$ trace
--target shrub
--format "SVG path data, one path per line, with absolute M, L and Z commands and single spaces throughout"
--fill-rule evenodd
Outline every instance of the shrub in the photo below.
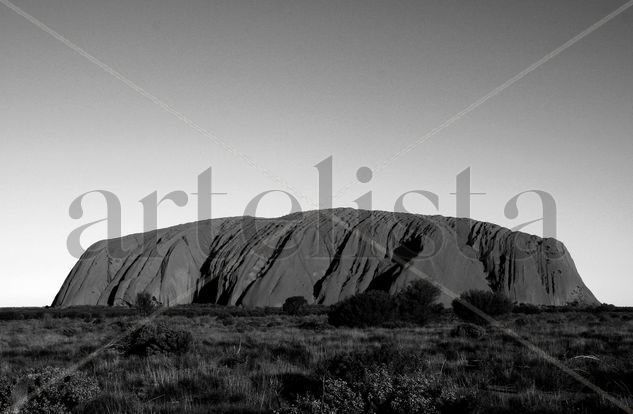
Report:
M 61 368 L 47 367 L 39 371 L 32 370 L 20 381 L 24 383 L 26 393 L 33 395 L 24 405 L 20 411 L 21 414 L 60 414 L 69 413 L 77 406 L 96 397 L 101 392 L 96 380 L 79 371 L 69 372 Z M 39 393 L 33 393 L 38 389 Z
M 350 297 L 332 306 L 328 313 L 328 322 L 334 326 L 362 327 L 377 326 L 393 319 L 396 312 L 396 306 L 394 300 L 387 292 L 374 290 L 361 293 Z
M 225 326 L 230 326 L 235 325 L 235 318 L 229 315 L 222 315 L 217 319 Z
M 313 414 L 374 413 L 397 414 L 439 414 L 455 412 L 466 413 L 472 411 L 476 398 L 469 394 L 462 392 L 452 383 L 437 376 L 427 374 L 420 370 L 403 374 L 394 372 L 383 365 L 375 365 L 365 368 L 363 374 L 351 380 L 334 377 L 327 377 L 323 384 L 323 393 L 317 397 L 309 393 L 298 397 L 293 405 L 276 412 L 287 414 L 309 413 Z
M 391 372 L 406 373 L 410 373 L 428 368 L 427 354 L 419 348 L 414 349 L 403 347 L 398 343 L 394 341 L 383 342 L 380 347 L 374 349 L 338 354 L 321 364 L 317 369 L 318 376 L 332 376 L 343 379 L 352 383 L 363 377 L 367 368 L 373 365 L 378 365 L 387 367 Z
M 402 320 L 422 325 L 428 322 L 429 320 L 438 315 L 443 306 L 435 303 L 439 297 L 440 293 L 440 289 L 429 281 L 425 280 L 417 280 L 412 283 L 405 289 L 398 294 L 395 299 L 397 304 L 399 318 Z
M 142 315 L 148 315 L 152 313 L 156 307 L 156 302 L 152 296 L 147 292 L 139 292 L 136 297 L 135 306 Z
M 442 393 L 442 389 L 437 381 L 432 377 L 426 376 L 419 372 L 413 375 L 400 375 L 394 378 L 392 395 L 390 397 L 389 405 L 393 413 L 400 413 L 404 414 L 411 413 L 439 413 L 438 407 Z
M 452 305 L 454 313 L 461 319 L 465 321 L 483 325 L 488 323 L 488 321 L 467 307 L 463 302 L 467 302 L 484 313 L 491 317 L 504 315 L 512 312 L 513 304 L 503 293 L 496 293 L 489 291 L 471 290 L 461 294 L 459 299 L 453 300 Z
M 323 391 L 322 396 L 318 397 L 311 394 L 303 395 L 299 396 L 294 404 L 288 407 L 275 411 L 276 414 L 362 414 L 364 412 L 364 402 L 359 394 L 352 390 L 350 386 L 343 380 L 332 378 L 327 378 L 323 383 Z
M 300 296 L 294 296 L 286 299 L 281 309 L 286 313 L 290 315 L 299 315 L 303 314 L 308 303 L 304 297 Z
M 323 383 L 322 379 L 310 374 L 306 374 L 297 372 L 284 372 L 286 373 L 277 374 L 276 378 L 279 382 L 279 394 L 285 401 L 295 401 L 299 397 L 305 394 L 320 395 L 323 390 Z
M 527 303 L 519 303 L 513 307 L 513 313 L 532 314 L 540 314 L 542 311 L 540 307 L 536 305 Z
M 163 353 L 166 354 L 183 354 L 187 352 L 191 349 L 193 342 L 193 337 L 191 333 L 187 331 L 171 328 L 164 323 L 152 323 L 144 325 L 127 336 L 122 341 L 119 347 L 123 352 L 129 355 L 137 355 L 144 356 Z
M 332 411 L 343 414 L 360 414 L 364 412 L 361 407 L 363 406 L 361 396 L 350 387 L 348 383 L 339 379 L 331 378 L 325 381 L 324 387 L 323 404 L 330 409 L 325 412 L 332 412 Z
M 12 384 L 10 380 L 4 376 L 0 376 L 0 412 L 4 412 L 12 403 Z
M 53 315 L 49 313 L 45 313 L 41 315 L 42 325 L 45 329 L 53 329 L 57 328 L 57 324 L 53 317 Z
M 71 338 L 77 335 L 78 331 L 76 328 L 72 327 L 64 327 L 66 328 L 62 328 L 61 333 L 65 336 Z
M 528 325 L 529 323 L 529 321 L 527 319 L 523 318 L 518 318 L 514 320 L 514 324 L 518 327 L 522 327 Z
M 469 323 L 463 323 L 465 324 L 460 324 L 453 328 L 450 332 L 450 337 L 457 337 L 474 339 L 478 339 L 483 338 L 486 334 L 486 329 L 477 325 Z
M 332 306 L 328 313 L 328 322 L 335 326 L 361 327 L 378 326 L 401 326 L 402 322 L 423 325 L 440 313 L 443 308 L 440 304 L 435 303 L 439 297 L 441 291 L 434 284 L 425 280 L 416 280 L 394 297 L 383 291 L 373 290 L 358 294 L 348 298 Z

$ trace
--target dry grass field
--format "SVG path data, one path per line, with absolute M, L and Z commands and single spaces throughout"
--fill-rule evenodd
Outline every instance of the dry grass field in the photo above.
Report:
M 277 311 L 252 313 L 237 310 L 233 313 L 174 312 L 158 316 L 154 323 L 192 333 L 192 342 L 184 352 L 156 352 L 149 355 L 130 355 L 116 345 L 105 347 L 79 368 L 83 379 L 98 387 L 83 402 L 72 408 L 72 412 L 99 413 L 230 413 L 313 412 L 318 413 L 385 412 L 562 413 L 606 413 L 623 411 L 494 328 L 477 328 L 458 321 L 449 310 L 438 320 L 423 327 L 403 326 L 362 329 L 335 328 L 327 324 L 327 317 L 321 311 L 302 316 L 284 315 Z M 503 319 L 503 323 L 571 369 L 628 405 L 633 407 L 633 311 L 604 311 L 599 312 L 573 311 L 560 312 L 548 311 L 535 314 L 513 313 Z M 127 332 L 142 318 L 129 311 L 66 316 L 44 312 L 39 316 L 0 321 L 0 377 L 5 385 L 4 409 L 29 391 L 20 386 L 22 378 L 52 367 L 69 367 Z M 29 412 L 56 412 L 34 406 Z

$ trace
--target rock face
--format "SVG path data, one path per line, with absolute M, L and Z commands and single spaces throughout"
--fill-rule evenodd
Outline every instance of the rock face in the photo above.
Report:
M 381 289 L 394 293 L 417 278 L 430 278 L 442 286 L 442 301 L 447 304 L 454 295 L 469 289 L 490 289 L 504 292 L 515 301 L 536 304 L 561 305 L 574 301 L 590 304 L 599 303 L 582 281 L 566 248 L 559 242 L 509 230 L 493 224 L 467 219 L 348 209 L 336 209 L 299 213 L 275 219 L 241 217 L 207 220 L 95 243 L 87 250 L 72 269 L 53 302 L 53 306 L 88 305 L 131 305 L 138 292 L 147 291 L 164 304 L 212 303 L 249 306 L 280 306 L 289 296 L 304 296 L 310 303 L 331 304 L 366 289 Z

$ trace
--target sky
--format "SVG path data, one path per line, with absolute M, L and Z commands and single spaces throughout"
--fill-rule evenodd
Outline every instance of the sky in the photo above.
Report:
M 471 196 L 471 217 L 512 228 L 543 216 L 538 196 L 526 193 L 518 200 L 519 217 L 507 218 L 503 209 L 512 197 L 529 189 L 550 193 L 556 202 L 556 237 L 566 244 L 585 283 L 601 302 L 633 306 L 633 284 L 630 257 L 633 240 L 633 7 L 627 10 L 424 142 L 418 142 L 435 128 L 625 3 L 621 0 L 333 1 L 304 0 L 188 1 L 13 0 L 13 4 L 123 76 L 127 84 L 0 3 L 0 189 L 2 196 L 0 252 L 0 306 L 39 306 L 50 304 L 76 259 L 67 246 L 68 236 L 77 228 L 115 213 L 97 192 L 83 197 L 82 214 L 71 216 L 68 208 L 82 194 L 96 190 L 109 190 L 121 202 L 122 235 L 144 229 L 143 199 L 155 191 L 159 199 L 172 191 L 185 191 L 189 199 L 183 207 L 166 200 L 158 209 L 159 228 L 197 220 L 197 176 L 211 167 L 213 193 L 211 217 L 242 216 L 249 201 L 263 191 L 284 190 L 296 196 L 305 211 L 318 206 L 318 175 L 316 165 L 331 156 L 335 206 L 356 206 L 355 200 L 370 190 L 373 209 L 393 211 L 397 197 L 410 190 L 432 191 L 439 196 L 439 210 L 421 197 L 407 195 L 404 206 L 412 213 L 456 216 L 456 176 L 470 168 L 472 192 L 485 194 Z M 289 199 L 280 192 L 264 196 L 255 214 L 271 218 L 289 213 Z M 109 236 L 106 221 L 89 227 L 80 235 L 83 247 Z M 373 169 L 373 179 L 360 183 L 355 172 L 364 165 Z M 541 221 L 522 230 L 543 236 Z

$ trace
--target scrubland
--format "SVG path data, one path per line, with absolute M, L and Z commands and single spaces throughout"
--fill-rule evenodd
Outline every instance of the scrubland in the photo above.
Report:
M 617 413 L 623 410 L 497 328 L 463 324 L 449 310 L 423 327 L 404 324 L 360 329 L 330 327 L 322 309 L 314 308 L 304 315 L 291 316 L 274 309 L 249 311 L 236 308 L 191 307 L 160 314 L 150 323 L 191 333 L 190 343 L 180 352 L 151 352 L 145 355 L 129 354 L 121 344 L 143 318 L 132 310 L 85 309 L 73 313 L 50 310 L 22 314 L 17 310 L 0 322 L 0 403 L 4 409 L 28 393 L 27 388 L 19 387 L 22 378 L 47 369 L 76 367 L 86 381 L 91 381 L 91 391 L 69 411 L 80 413 L 348 413 L 449 412 L 470 413 Z M 502 318 L 501 323 L 560 362 L 562 366 L 580 375 L 629 407 L 633 405 L 633 311 L 612 309 L 591 312 L 581 310 L 516 312 Z M 47 410 L 38 406 L 30 411 Z

